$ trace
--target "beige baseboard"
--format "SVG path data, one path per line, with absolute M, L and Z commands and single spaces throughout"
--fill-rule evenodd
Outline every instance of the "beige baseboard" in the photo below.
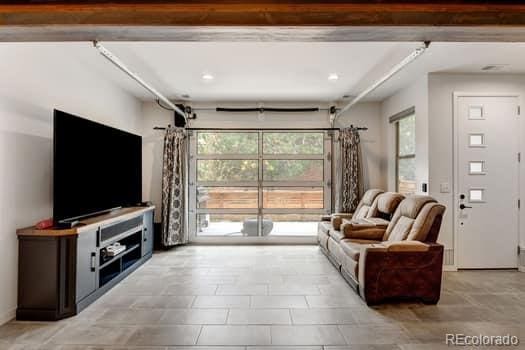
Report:
M 452 265 L 444 265 L 443 267 L 443 271 L 448 272 L 457 272 L 458 270 L 456 266 Z
M 2 315 L 0 315 L 0 325 L 2 325 L 14 319 L 16 315 L 16 309 L 13 309 Z

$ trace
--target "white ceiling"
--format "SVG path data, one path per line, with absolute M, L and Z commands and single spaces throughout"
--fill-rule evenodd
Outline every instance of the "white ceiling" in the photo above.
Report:
M 190 99 L 196 101 L 329 101 L 340 100 L 344 94 L 356 95 L 421 44 L 415 43 L 371 43 L 360 42 L 336 43 L 242 42 L 236 43 L 214 42 L 109 42 L 103 44 L 144 79 L 170 98 L 179 98 L 184 94 L 190 95 Z M 372 94 L 368 100 L 382 100 L 422 75 L 431 72 L 480 73 L 483 66 L 494 64 L 505 64 L 505 68 L 497 73 L 525 73 L 525 43 L 433 43 L 426 53 Z M 73 59 L 81 61 L 85 67 L 143 100 L 154 100 L 149 93 L 103 58 L 90 43 L 43 43 L 34 45 L 33 54 L 38 63 L 38 50 L 54 48 L 60 58 L 55 64 L 59 67 Z M 202 81 L 203 73 L 213 74 L 214 78 L 211 82 Z M 338 73 L 338 81 L 328 81 L 328 75 L 332 73 Z

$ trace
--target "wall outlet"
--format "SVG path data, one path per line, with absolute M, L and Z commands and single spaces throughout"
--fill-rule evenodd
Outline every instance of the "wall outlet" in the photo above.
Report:
M 450 184 L 447 182 L 445 182 L 440 184 L 440 192 L 443 193 L 450 193 Z

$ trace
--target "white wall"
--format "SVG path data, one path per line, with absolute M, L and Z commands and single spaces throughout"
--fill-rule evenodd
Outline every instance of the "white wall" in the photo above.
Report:
M 211 110 L 197 111 L 198 118 L 190 121 L 189 126 L 195 128 L 262 128 L 326 128 L 330 127 L 329 117 L 327 111 L 321 111 L 317 113 L 292 114 L 288 113 L 266 113 L 263 119 L 259 119 L 256 113 L 219 113 L 212 110 L 218 104 L 200 104 L 193 107 L 198 108 L 207 108 Z M 381 165 L 384 160 L 382 145 L 380 109 L 379 103 L 365 103 L 357 105 L 338 119 L 337 127 L 353 125 L 358 126 L 367 126 L 369 130 L 361 134 L 364 167 L 365 188 L 375 187 L 384 188 L 386 183 L 386 178 L 381 170 Z M 161 202 L 162 144 L 163 132 L 153 130 L 153 126 L 166 126 L 173 123 L 173 113 L 160 108 L 154 103 L 144 103 L 143 108 L 143 200 L 152 201 L 159 209 Z M 329 106 L 317 103 L 303 104 L 267 103 L 266 105 L 288 107 Z M 220 105 L 232 107 L 254 106 L 254 103 L 233 103 Z M 160 222 L 160 210 L 156 210 L 156 222 Z
M 88 70 L 84 64 L 76 60 L 64 46 L 56 47 L 50 43 L 45 44 L 0 44 L 0 76 L 2 80 L 0 87 L 0 298 L 0 324 L 13 317 L 17 302 L 17 240 L 15 232 L 17 228 L 29 226 L 52 215 L 52 110 L 56 108 L 135 133 L 141 134 L 141 103 L 131 96 L 106 82 L 102 74 Z
M 393 95 L 383 101 L 381 105 L 381 113 L 383 121 L 383 126 L 384 146 L 383 151 L 387 159 L 384 163 L 384 172 L 387 178 L 387 189 L 390 191 L 396 191 L 395 169 L 396 165 L 395 155 L 396 149 L 396 143 L 395 126 L 388 121 L 390 117 L 411 107 L 415 107 L 416 123 L 416 179 L 418 192 L 421 191 L 421 183 L 428 183 L 428 167 L 429 169 L 428 154 L 429 147 L 428 140 L 428 82 L 427 75 L 424 75 L 409 86 L 397 92 Z
M 454 192 L 453 185 L 453 96 L 453 92 L 506 93 L 521 93 L 522 101 L 525 96 L 525 75 L 461 74 L 429 74 L 429 131 L 429 166 L 430 194 L 440 202 L 447 206 L 447 211 L 441 228 L 440 240 L 448 250 L 452 250 L 454 246 L 453 219 Z M 525 245 L 525 211 L 521 210 L 521 245 Z M 521 198 L 525 198 L 525 169 L 522 161 L 521 168 Z M 450 183 L 451 189 L 450 193 L 440 193 L 440 183 Z M 525 134 L 525 126 L 522 119 L 520 132 L 521 136 Z M 525 144 L 522 136 L 521 145 L 521 152 L 525 155 Z

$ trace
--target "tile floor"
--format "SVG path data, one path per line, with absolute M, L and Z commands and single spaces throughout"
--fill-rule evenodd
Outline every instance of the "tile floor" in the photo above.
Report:
M 62 350 L 129 349 L 152 349 L 293 350 L 390 350 L 445 349 L 444 341 L 445 333 L 501 335 L 507 334 L 516 335 L 525 343 L 525 274 L 511 271 L 478 271 L 445 273 L 442 298 L 438 306 L 428 306 L 417 303 L 392 304 L 368 308 L 315 246 L 188 246 L 155 254 L 153 258 L 124 281 L 76 317 L 54 323 L 32 322 L 12 322 L 0 327 L 0 349 L 58 349 Z

